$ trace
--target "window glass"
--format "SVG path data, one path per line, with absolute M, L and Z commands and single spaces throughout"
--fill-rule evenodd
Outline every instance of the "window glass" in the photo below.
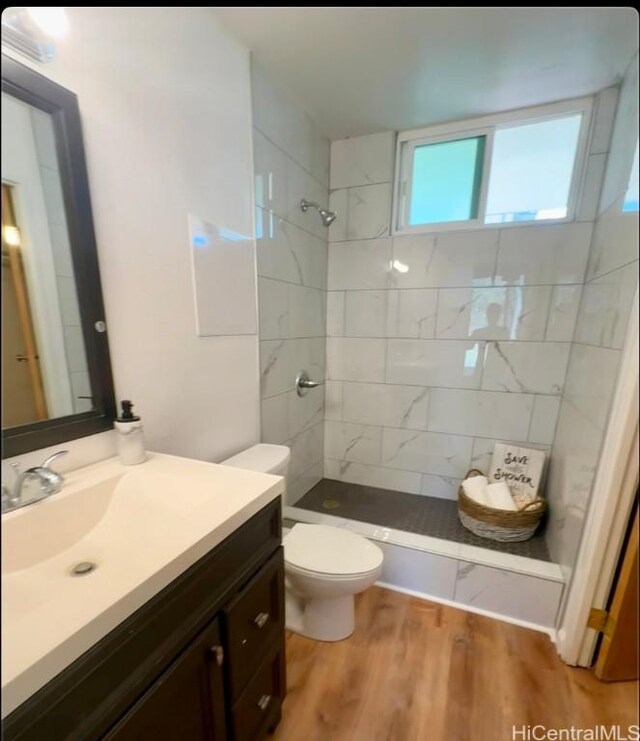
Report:
M 416 146 L 414 151 L 413 170 L 409 216 L 409 225 L 416 225 L 470 220 L 477 217 L 478 197 L 482 176 L 485 136 L 476 137 Z
M 496 129 L 493 143 L 485 223 L 503 223 L 552 219 L 561 219 L 567 217 L 569 196 L 576 157 L 582 114 L 575 114 L 569 116 Z

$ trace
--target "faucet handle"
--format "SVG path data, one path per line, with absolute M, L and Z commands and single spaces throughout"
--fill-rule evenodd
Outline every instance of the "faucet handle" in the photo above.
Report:
M 55 460 L 65 455 L 70 451 L 67 450 L 58 451 L 50 456 L 42 463 L 41 468 L 50 468 L 50 464 Z

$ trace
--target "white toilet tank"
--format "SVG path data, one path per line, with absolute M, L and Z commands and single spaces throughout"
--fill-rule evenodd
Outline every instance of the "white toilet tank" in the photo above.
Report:
M 290 458 L 290 450 L 288 446 L 269 444 L 258 444 L 239 453 L 221 462 L 221 465 L 225 465 L 250 470 L 278 475 L 286 477 Z

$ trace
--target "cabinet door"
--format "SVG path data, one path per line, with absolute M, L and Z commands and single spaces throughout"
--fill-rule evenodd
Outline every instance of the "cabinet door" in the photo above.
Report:
M 192 741 L 224 741 L 227 737 L 226 731 L 222 664 L 223 656 L 218 618 L 216 618 L 198 636 L 134 705 L 127 713 L 104 737 L 105 741 L 175 741 L 181 739 Z

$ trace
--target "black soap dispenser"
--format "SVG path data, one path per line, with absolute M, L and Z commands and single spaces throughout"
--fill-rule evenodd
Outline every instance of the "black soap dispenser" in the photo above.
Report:
M 142 424 L 140 417 L 133 414 L 132 410 L 133 404 L 130 400 L 122 400 L 121 404 L 122 410 L 121 414 L 115 421 L 114 425 L 117 435 L 117 448 L 120 462 L 125 465 L 133 465 L 141 463 L 146 460 L 146 456 Z

